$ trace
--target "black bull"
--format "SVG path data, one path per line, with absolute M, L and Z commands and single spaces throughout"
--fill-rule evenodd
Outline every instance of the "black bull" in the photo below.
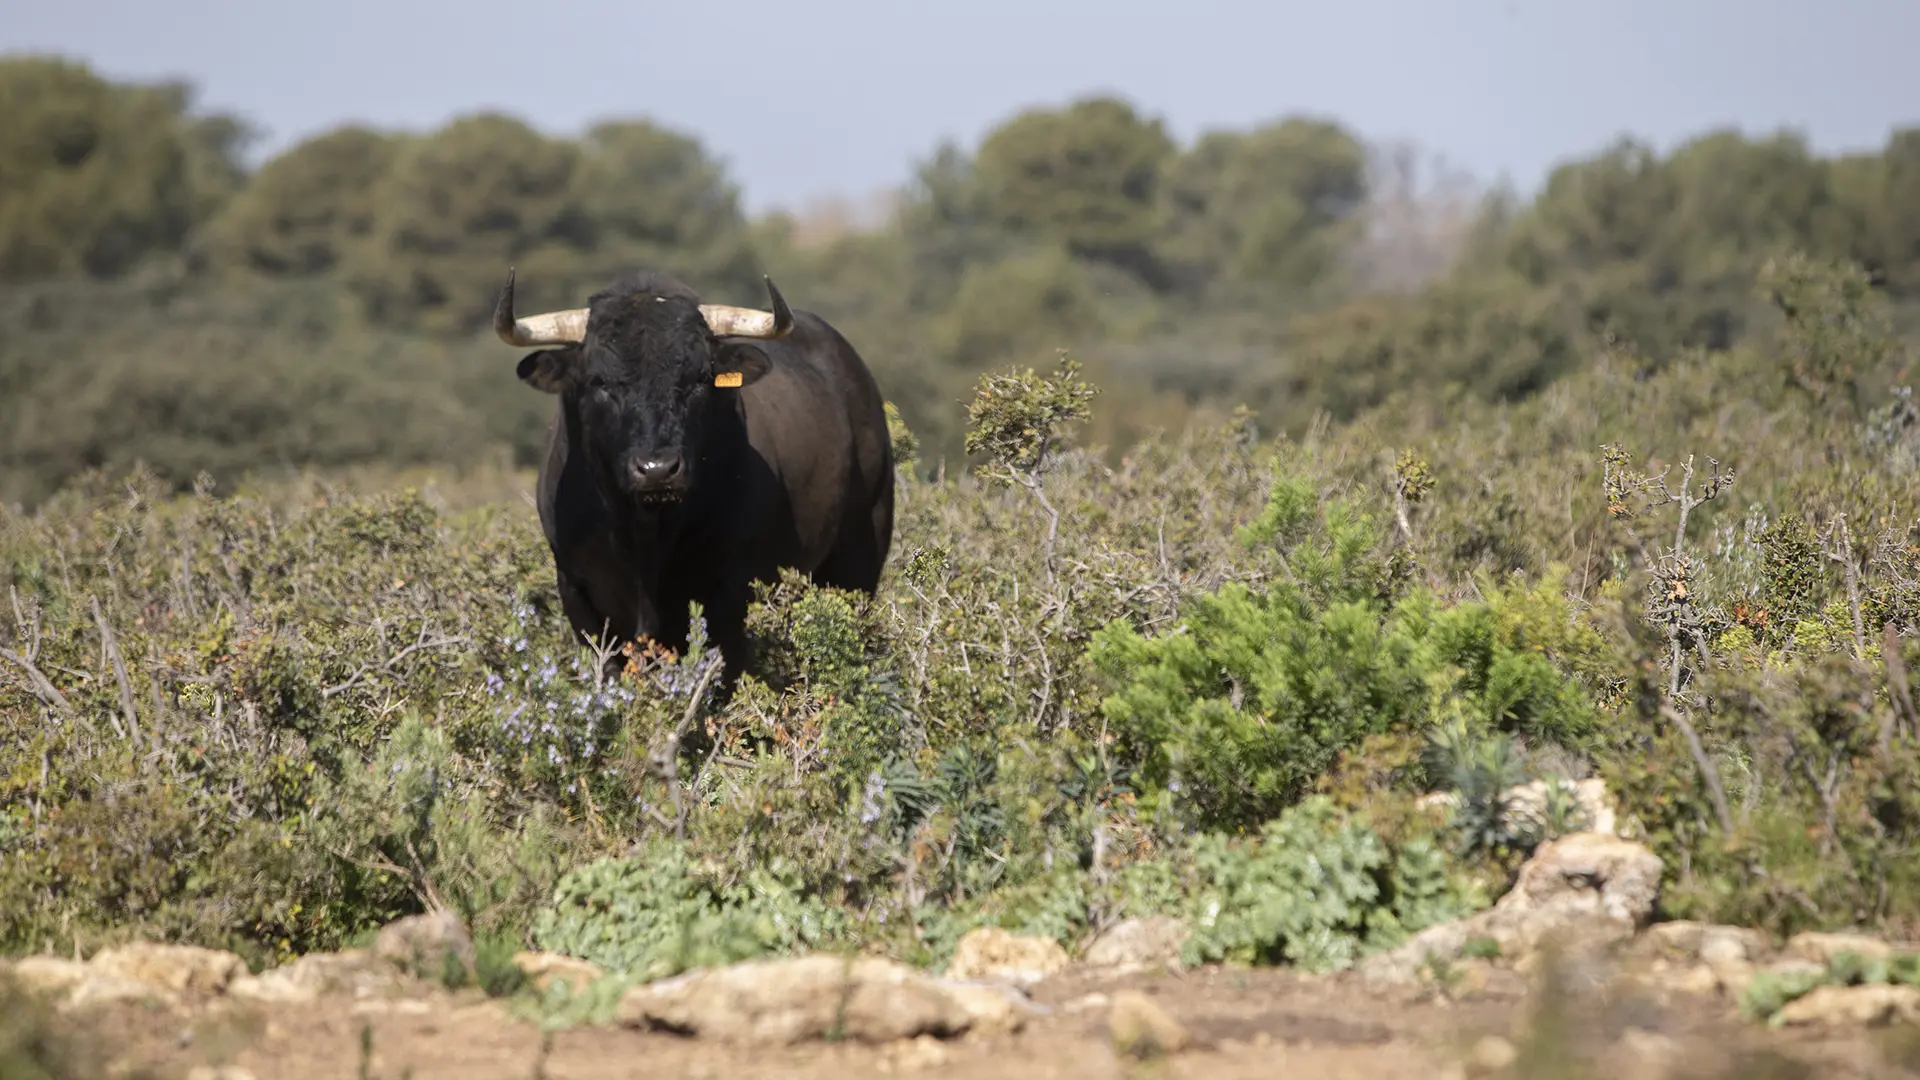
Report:
M 557 345 L 522 357 L 516 372 L 525 385 L 559 397 L 538 479 L 537 504 L 566 617 L 584 640 L 620 645 L 645 637 L 679 652 L 688 644 L 690 600 L 700 602 L 711 639 L 723 652 L 727 687 L 751 664 L 744 624 L 754 581 L 775 581 L 781 568 L 796 568 L 819 584 L 874 593 L 891 544 L 894 508 L 894 464 L 881 391 L 858 352 L 823 318 L 789 308 L 768 279 L 772 312 L 703 304 L 691 289 L 663 273 L 632 273 L 590 297 L 588 308 L 515 318 L 511 268 L 493 317 L 497 334 L 511 345 Z

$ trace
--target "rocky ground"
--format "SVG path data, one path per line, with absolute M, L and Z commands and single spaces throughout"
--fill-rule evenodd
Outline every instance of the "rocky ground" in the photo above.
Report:
M 938 1077 L 1577 1077 L 1920 1077 L 1920 948 L 1847 935 L 1803 935 L 1779 946 L 1742 928 L 1649 922 L 1661 865 L 1645 848 L 1603 833 L 1581 833 L 1542 847 L 1494 909 L 1426 933 L 1337 976 L 1209 967 L 1182 971 L 1176 955 L 1186 928 L 1171 919 L 1123 922 L 1073 960 L 1054 943 L 982 929 L 965 938 L 947 970 L 937 976 L 875 957 L 812 956 L 743 964 L 626 988 L 600 981 L 591 966 L 570 958 L 526 953 L 516 960 L 549 995 L 611 989 L 599 1021 L 546 1032 L 530 999 L 496 999 L 409 976 L 422 960 L 447 955 L 471 963 L 472 947 L 458 921 L 426 915 L 391 925 L 370 950 L 317 955 L 256 975 L 232 954 L 177 946 L 129 945 L 85 960 L 31 956 L 9 967 L 67 1038 L 73 1068 L 39 1075 L 314 1080 L 324 1078 L 858 1077 L 914 1073 Z M 0 1080 L 22 1074 L 25 1005 L 18 1000 L 0 1014 Z

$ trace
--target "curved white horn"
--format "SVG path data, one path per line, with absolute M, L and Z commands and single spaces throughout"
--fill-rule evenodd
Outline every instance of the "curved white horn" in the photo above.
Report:
M 791 310 L 769 277 L 763 277 L 770 296 L 772 311 L 767 311 L 724 305 L 700 305 L 700 311 L 713 333 L 719 336 L 736 336 L 767 339 L 782 338 L 792 331 L 794 322 Z
M 514 269 L 510 266 L 507 280 L 499 296 L 493 318 L 493 327 L 497 335 L 507 344 L 521 347 L 578 343 L 584 339 L 589 313 L 585 308 L 556 311 L 516 318 L 513 313 Z

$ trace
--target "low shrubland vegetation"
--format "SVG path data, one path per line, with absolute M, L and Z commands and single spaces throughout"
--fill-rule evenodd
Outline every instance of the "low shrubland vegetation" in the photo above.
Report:
M 766 668 L 721 707 L 714 698 L 718 654 L 697 637 L 683 656 L 635 649 L 617 679 L 568 636 L 523 476 L 460 498 L 432 486 L 301 481 L 177 494 L 149 474 L 91 474 L 0 527 L 7 596 L 0 629 L 0 945 L 11 951 L 88 949 L 139 934 L 234 948 L 257 965 L 362 939 L 376 925 L 432 904 L 455 908 L 485 940 L 569 952 L 636 976 L 793 949 L 873 947 L 932 964 L 970 927 L 993 924 L 1075 945 L 1128 914 L 1175 914 L 1190 923 L 1189 958 L 1337 969 L 1424 926 L 1484 907 L 1541 838 L 1581 826 L 1567 806 L 1517 825 L 1502 809 L 1504 789 L 1531 779 L 1605 778 L 1629 827 L 1666 859 L 1665 912 L 1768 928 L 1914 928 L 1920 920 L 1920 756 L 1910 678 L 1920 597 L 1920 473 L 1902 349 L 1852 268 L 1799 258 L 1771 268 L 1778 334 L 1761 342 L 1650 361 L 1616 346 L 1524 402 L 1439 406 L 1403 399 L 1297 439 L 1263 435 L 1249 414 L 1215 415 L 1109 455 L 1072 437 L 1100 398 L 1075 367 L 984 375 L 965 421 L 976 473 L 926 478 L 897 415 L 901 507 L 888 579 L 874 600 L 786 580 L 766 588 L 750 619 Z M 1433 790 L 1458 794 L 1451 813 L 1416 802 Z

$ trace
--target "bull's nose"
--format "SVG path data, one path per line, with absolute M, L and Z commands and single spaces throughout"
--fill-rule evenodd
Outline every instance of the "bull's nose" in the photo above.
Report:
M 668 452 L 637 461 L 633 466 L 634 480 L 643 489 L 657 488 L 672 482 L 680 473 L 682 466 L 681 456 L 677 453 Z

